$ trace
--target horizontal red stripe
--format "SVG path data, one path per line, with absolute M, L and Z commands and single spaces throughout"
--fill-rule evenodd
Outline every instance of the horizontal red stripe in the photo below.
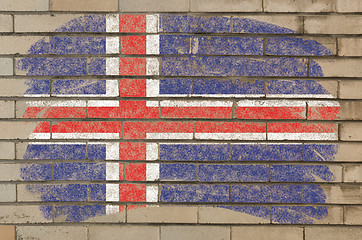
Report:
M 88 107 L 88 116 L 91 118 L 159 118 L 159 111 L 158 107 L 146 107 L 146 101 L 119 101 L 119 107 Z
M 324 124 L 304 123 L 268 123 L 268 132 L 271 133 L 333 133 L 337 131 L 339 127 L 335 124 Z
M 232 107 L 161 107 L 161 113 L 162 117 L 169 118 L 232 118 Z
M 122 134 L 122 129 L 121 122 L 61 122 L 52 126 L 52 132 L 57 133 L 118 133 Z
M 188 122 L 127 122 L 125 123 L 124 124 L 124 138 L 127 139 L 145 139 L 146 137 L 146 133 L 192 133 L 193 131 L 193 124 Z
M 340 111 L 340 107 L 308 107 L 308 119 L 315 120 L 332 120 L 336 119 Z
M 232 122 L 228 123 L 216 122 L 196 122 L 195 125 L 195 132 L 198 133 L 265 133 L 266 131 L 266 124 L 264 123 L 244 123 Z
M 50 133 L 50 123 L 48 122 L 40 122 L 40 124 L 39 122 L 33 132 L 36 133 Z
M 22 117 L 25 118 L 86 118 L 86 107 L 28 107 Z
M 305 107 L 238 107 L 236 113 L 237 118 L 244 119 L 305 119 L 306 117 L 306 111 Z

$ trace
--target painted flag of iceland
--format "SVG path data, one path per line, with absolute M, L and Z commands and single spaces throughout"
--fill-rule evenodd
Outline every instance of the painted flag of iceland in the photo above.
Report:
M 332 55 L 331 51 L 316 41 L 293 37 L 294 31 L 265 22 L 241 17 L 174 15 L 91 15 L 75 19 L 61 27 L 55 32 L 80 32 L 88 34 L 65 36 L 58 34 L 35 43 L 28 52 L 39 56 L 19 59 L 17 68 L 32 76 L 24 96 L 31 97 L 24 112 L 24 118 L 44 118 L 32 132 L 23 159 L 46 161 L 23 165 L 22 178 L 27 181 L 48 181 L 42 184 L 28 184 L 25 190 L 39 196 L 42 201 L 55 203 L 40 208 L 45 218 L 56 218 L 62 216 L 68 221 L 83 221 L 95 216 L 117 213 L 135 205 L 181 204 L 215 207 L 241 214 L 246 214 L 277 223 L 315 223 L 328 217 L 328 207 L 324 205 L 326 196 L 319 182 L 332 182 L 339 178 L 337 169 L 322 162 L 334 160 L 338 145 L 326 142 L 338 140 L 337 126 L 324 120 L 334 120 L 339 112 L 339 105 L 325 87 L 314 78 L 323 76 L 322 69 L 310 56 Z M 67 204 L 57 202 L 72 202 Z

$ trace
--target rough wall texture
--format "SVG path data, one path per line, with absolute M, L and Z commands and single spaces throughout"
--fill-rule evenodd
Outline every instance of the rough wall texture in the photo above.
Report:
M 357 0 L 79 0 L 0 0 L 0 240 L 21 239 L 173 239 L 276 239 L 301 240 L 362 239 L 362 79 L 362 2 Z

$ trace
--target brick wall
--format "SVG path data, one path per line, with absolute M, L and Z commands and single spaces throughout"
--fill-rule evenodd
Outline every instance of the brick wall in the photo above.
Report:
M 0 0 L 0 240 L 21 239 L 233 239 L 296 239 L 300 240 L 361 239 L 362 192 L 361 188 L 362 174 L 362 81 L 362 39 L 362 2 L 358 0 L 221 0 L 77 0 Z

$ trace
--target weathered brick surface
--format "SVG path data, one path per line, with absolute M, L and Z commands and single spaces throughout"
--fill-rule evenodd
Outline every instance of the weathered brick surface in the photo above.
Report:
M 162 1 L 156 0 L 136 0 L 132 1 L 124 0 L 119 0 L 119 5 L 120 11 L 127 12 L 145 12 L 143 11 L 150 12 L 185 12 L 189 11 L 189 1 L 187 0 L 160 0 Z
M 2 110 L 0 114 L 0 117 L 3 118 L 13 118 L 14 116 L 14 112 L 15 102 L 13 101 L 0 101 L 0 109 Z
M 358 67 L 362 64 L 362 60 L 360 59 L 335 59 L 337 60 L 329 59 L 319 59 L 314 61 L 321 66 L 323 70 L 323 73 L 324 77 L 362 77 L 362 69 Z M 344 71 L 340 71 L 340 69 L 344 69 Z
M 3 121 L 1 122 L 0 123 L 0 128 L 3 129 L 1 136 L 1 139 L 28 139 L 31 133 L 33 132 L 37 125 L 37 123 L 33 122 L 7 122 Z M 42 137 L 39 139 L 49 139 L 49 137 Z
M 276 227 L 262 226 L 243 226 L 239 227 L 231 227 L 231 239 L 234 240 L 243 239 L 248 240 L 252 240 L 256 239 L 261 240 L 303 240 L 303 228 L 299 227 L 288 227 L 280 226 Z
M 362 212 L 362 207 L 360 206 L 346 206 L 345 209 L 345 213 L 344 217 L 345 219 L 344 223 L 350 225 L 360 225 L 362 224 L 362 220 L 361 216 Z
M 0 10 L 3 11 L 48 11 L 49 9 L 49 0 L 30 0 L 26 1 L 18 0 L 2 0 L 0 4 Z
M 17 32 L 51 32 L 60 27 L 64 25 L 70 21 L 78 17 L 81 17 L 82 15 L 61 14 L 57 14 L 55 15 L 15 15 L 14 18 L 14 31 Z M 82 27 L 81 25 L 80 28 Z
M 189 226 L 161 226 L 161 240 L 173 239 L 176 240 L 186 239 L 195 240 L 208 239 L 212 240 L 221 239 L 230 239 L 230 231 L 229 227 L 207 226 L 193 226 L 195 227 Z
M 362 39 L 360 38 L 339 38 L 338 41 L 338 55 L 343 56 L 362 56 Z
M 0 159 L 2 160 L 15 159 L 15 144 L 11 142 L 1 142 L 0 145 Z
M 357 185 L 341 185 L 335 186 L 321 185 L 321 187 L 326 195 L 326 203 L 341 204 L 361 204 L 362 202 L 362 187 L 361 187 Z
M 24 92 L 28 89 L 28 87 L 26 83 L 30 81 L 29 80 L 21 79 L 11 79 L 3 78 L 1 79 L 0 80 L 0 86 L 1 84 L 0 92 L 1 96 L 6 97 L 20 97 L 24 96 Z
M 196 207 L 171 206 L 152 207 L 153 206 L 145 208 L 132 208 L 127 210 L 127 222 L 132 223 L 142 223 L 146 222 L 153 223 L 197 223 L 198 219 L 197 218 L 197 214 L 198 208 Z
M 354 101 L 342 101 L 340 102 L 341 108 L 341 110 L 337 118 L 337 119 L 346 120 L 362 120 L 362 114 L 360 110 L 362 107 L 362 102 Z
M 340 82 L 339 93 L 339 97 L 343 99 L 362 99 L 362 92 L 361 94 L 362 88 L 362 82 L 358 80 L 344 80 Z
M 159 240 L 159 227 L 153 226 L 90 226 L 88 235 L 90 240 L 99 240 L 104 239 L 104 236 L 107 236 L 107 239 L 112 240 L 116 240 L 121 238 L 125 240 L 142 239 Z
M 39 209 L 39 205 L 17 205 L 13 204 L 15 205 L 1 205 L 0 208 L 0 218 L 2 223 L 7 224 L 11 223 L 15 224 L 34 223 L 49 223 L 52 221 L 48 219 L 45 219 L 42 213 Z
M 1 167 L 1 172 L 0 181 L 17 181 L 21 180 L 20 173 L 20 165 L 18 164 L 3 164 L 2 162 Z
M 75 2 L 71 0 L 50 0 L 50 10 L 53 11 L 101 11 L 103 12 L 108 11 L 112 12 L 113 11 L 117 11 L 118 9 L 118 0 L 106 0 L 102 1 L 92 0 L 79 0 Z
M 362 25 L 361 16 L 349 15 L 332 15 L 330 16 L 306 16 L 304 23 L 304 32 L 314 34 L 361 34 Z
M 340 130 L 341 132 L 341 140 L 344 141 L 361 141 L 362 139 L 361 133 L 362 129 L 362 124 L 360 123 L 344 123 L 346 124 L 341 124 Z
M 43 37 L 31 36 L 1 36 L 0 39 L 0 54 L 28 54 L 31 47 L 34 43 L 43 39 Z M 49 42 L 49 38 L 48 37 L 44 37 L 44 41 Z
M 191 0 L 190 5 L 190 10 L 194 12 L 258 12 L 262 11 L 262 1 L 260 0 L 243 0 L 235 2 L 235 1 L 226 0 L 218 1 L 214 0 L 210 1 L 204 0 Z
M 264 3 L 264 10 L 267 12 L 333 12 L 335 3 L 334 0 L 301 0 L 297 1 L 293 0 L 265 0 Z
M 356 240 L 361 239 L 362 235 L 362 232 L 360 228 L 356 227 L 355 228 L 345 227 L 306 227 L 305 232 L 305 239 L 308 240 L 334 240 L 345 239 Z
M 348 166 L 344 166 L 344 182 L 362 182 L 362 166 L 360 165 L 346 165 Z
M 0 184 L 0 202 L 15 202 L 16 200 L 16 185 L 14 184 Z
M 17 228 L 16 233 L 17 231 L 17 239 L 37 239 L 41 240 L 52 239 L 56 240 L 67 239 L 72 239 L 87 240 L 87 227 L 83 226 L 22 226 Z
M 336 0 L 336 8 L 337 12 L 348 12 L 352 13 L 357 12 L 357 13 L 362 11 L 362 5 L 361 1 L 357 0 Z
M 339 149 L 337 154 L 336 155 L 334 160 L 336 161 L 351 162 L 360 162 L 362 159 L 362 144 L 358 143 L 342 143 L 339 145 Z
M 13 225 L 0 225 L 0 229 L 1 237 L 2 240 L 14 240 L 15 238 L 15 226 Z
M 1 13 L 0 18 L 0 32 L 12 32 L 13 30 L 13 17 L 10 15 L 2 15 Z
M 13 75 L 13 59 L 9 58 L 0 58 L 0 75 Z

